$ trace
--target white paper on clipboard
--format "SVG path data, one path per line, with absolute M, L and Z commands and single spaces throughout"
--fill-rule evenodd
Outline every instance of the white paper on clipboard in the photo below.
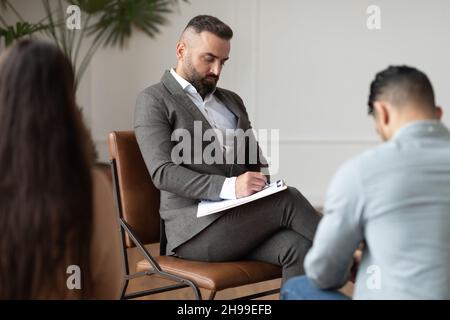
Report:
M 199 203 L 197 213 L 197 217 L 202 217 L 207 215 L 212 214 L 245 204 L 273 194 L 281 191 L 287 189 L 287 185 L 285 184 L 283 180 L 277 180 L 267 186 L 262 190 L 252 195 L 245 197 L 237 199 L 228 200 L 212 201 L 203 201 Z

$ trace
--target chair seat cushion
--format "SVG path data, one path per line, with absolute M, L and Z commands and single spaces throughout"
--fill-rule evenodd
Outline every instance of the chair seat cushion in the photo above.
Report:
M 281 267 L 266 262 L 250 261 L 245 261 L 223 262 L 213 263 L 187 260 L 179 258 L 167 256 L 158 256 L 156 259 L 163 271 L 193 281 L 198 287 L 216 291 L 274 279 L 281 277 Z M 137 271 L 139 272 L 153 269 L 147 260 L 142 260 L 137 263 Z

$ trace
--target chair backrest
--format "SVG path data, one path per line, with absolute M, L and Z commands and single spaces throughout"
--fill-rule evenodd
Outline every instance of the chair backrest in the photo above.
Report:
M 117 192 L 117 203 L 119 207 L 119 216 L 130 225 L 136 235 L 143 244 L 148 244 L 160 242 L 160 218 L 159 214 L 160 196 L 160 192 L 153 184 L 140 151 L 135 135 L 133 131 L 124 131 L 120 132 L 116 131 L 109 134 L 109 151 L 114 172 L 113 179 Z M 126 234 L 126 247 L 132 247 L 136 246 Z

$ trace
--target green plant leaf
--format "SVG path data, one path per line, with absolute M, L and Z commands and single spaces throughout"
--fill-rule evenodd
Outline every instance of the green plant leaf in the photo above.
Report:
M 58 0 L 41 0 L 46 15 L 39 23 L 31 24 L 24 21 L 20 14 L 8 0 L 0 0 L 0 8 L 14 12 L 19 22 L 14 26 L 9 26 L 7 22 L 0 18 L 0 39 L 4 39 L 7 47 L 16 40 L 39 31 L 46 33 L 66 54 L 71 59 L 76 75 L 76 83 L 79 83 L 95 52 L 102 46 L 118 46 L 123 48 L 126 42 L 132 35 L 134 29 L 138 29 L 144 32 L 150 37 L 155 37 L 160 31 L 160 27 L 168 22 L 167 15 L 180 2 L 190 2 L 186 0 Z M 75 31 L 66 29 L 66 14 L 62 1 L 68 4 L 78 5 L 85 16 L 83 22 L 83 30 L 76 36 Z M 87 52 L 82 59 L 80 64 L 78 64 L 80 49 L 85 35 L 94 37 Z
M 96 34 L 96 41 L 100 38 L 97 36 L 105 31 L 107 35 L 104 46 L 114 46 L 118 45 L 123 48 L 127 39 L 131 37 L 134 28 L 140 29 L 153 39 L 160 31 L 160 27 L 168 22 L 166 15 L 172 11 L 172 7 L 180 1 L 174 0 L 117 0 L 113 1 L 107 1 L 105 8 L 101 11 L 99 21 L 92 26 L 89 35 Z
M 44 24 L 40 23 L 36 24 L 31 24 L 27 22 L 17 22 L 15 26 L 9 26 L 6 28 L 0 28 L 0 38 L 4 38 L 6 47 L 10 45 L 15 41 L 24 37 L 29 36 L 36 32 L 46 29 L 48 26 Z
M 89 14 L 94 14 L 104 10 L 109 3 L 114 1 L 110 0 L 71 0 L 70 3 L 79 6 L 81 10 L 82 11 Z

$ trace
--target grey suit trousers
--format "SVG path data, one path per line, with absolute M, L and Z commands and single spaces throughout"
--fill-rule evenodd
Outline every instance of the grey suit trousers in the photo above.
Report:
M 174 249 L 177 256 L 186 259 L 214 262 L 229 261 L 246 259 L 269 262 L 283 267 L 283 283 L 288 279 L 295 276 L 304 274 L 303 263 L 304 257 L 311 246 L 315 232 L 321 216 L 316 211 L 308 201 L 297 189 L 290 187 L 287 190 L 229 210 L 204 230 L 183 244 Z

